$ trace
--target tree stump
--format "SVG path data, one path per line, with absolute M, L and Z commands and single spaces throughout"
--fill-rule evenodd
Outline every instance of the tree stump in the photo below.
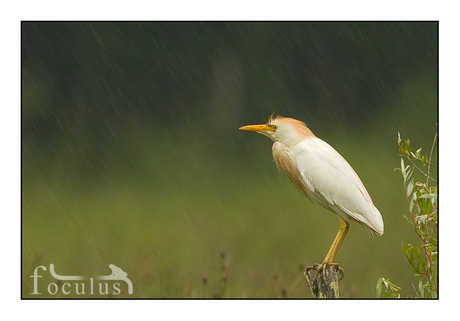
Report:
M 309 266 L 304 273 L 309 285 L 311 291 L 314 298 L 339 298 L 339 290 L 338 281 L 343 278 L 343 271 L 338 264 L 327 264 L 324 268 L 319 264 L 315 264 L 313 267 Z

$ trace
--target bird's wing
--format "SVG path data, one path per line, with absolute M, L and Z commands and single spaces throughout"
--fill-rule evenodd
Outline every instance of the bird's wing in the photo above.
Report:
M 383 220 L 378 210 L 373 204 L 371 199 L 368 193 L 360 179 L 352 168 L 344 158 L 328 144 L 320 139 L 316 138 L 310 138 L 304 140 L 295 147 L 293 151 L 297 169 L 302 178 L 302 189 L 310 198 L 325 207 L 337 213 L 337 209 L 356 220 L 363 223 L 379 234 L 383 234 Z

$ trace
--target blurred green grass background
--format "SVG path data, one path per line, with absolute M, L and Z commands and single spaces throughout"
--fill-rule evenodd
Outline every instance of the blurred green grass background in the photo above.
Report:
M 278 172 L 271 156 L 271 141 L 259 135 L 238 131 L 238 127 L 251 123 L 264 123 L 272 112 L 304 120 L 316 135 L 326 141 L 345 157 L 361 178 L 384 219 L 386 233 L 381 237 L 370 238 L 362 227 L 353 223 L 337 258 L 346 273 L 340 284 L 342 298 L 374 297 L 377 278 L 385 277 L 402 287 L 402 296 L 411 296 L 413 279 L 410 267 L 401 251 L 401 243 L 418 243 L 416 236 L 403 217 L 408 211 L 400 173 L 393 170 L 399 166 L 396 141 L 398 130 L 403 138 L 410 138 L 413 147 L 421 147 L 428 153 L 437 127 L 437 67 L 420 65 L 403 80 L 372 112 L 357 123 L 326 112 L 318 116 L 314 106 L 304 106 L 295 101 L 282 102 L 284 93 L 269 93 L 254 111 L 241 110 L 237 113 L 218 110 L 228 97 L 226 92 L 214 98 L 193 100 L 181 113 L 144 117 L 138 113 L 122 112 L 115 126 L 108 118 L 104 132 L 104 115 L 95 116 L 99 122 L 83 122 L 84 117 L 101 111 L 93 100 L 83 116 L 73 117 L 85 104 L 64 103 L 57 112 L 47 105 L 51 97 L 47 75 L 42 83 L 35 80 L 30 63 L 27 59 L 23 64 L 22 213 L 22 296 L 34 299 L 32 273 L 37 266 L 53 263 L 58 274 L 92 276 L 110 274 L 108 264 L 114 264 L 126 271 L 134 286 L 134 295 L 128 295 L 124 287 L 119 297 L 154 298 L 242 298 L 311 297 L 303 272 L 306 266 L 322 261 L 337 231 L 338 221 L 335 215 L 304 198 L 284 175 Z M 42 297 L 98 297 L 98 295 L 46 295 L 46 285 L 54 280 L 45 271 L 39 281 Z M 60 134 L 47 134 L 32 127 L 41 121 L 61 125 Z M 254 100 L 265 91 L 255 91 L 240 104 L 249 109 Z

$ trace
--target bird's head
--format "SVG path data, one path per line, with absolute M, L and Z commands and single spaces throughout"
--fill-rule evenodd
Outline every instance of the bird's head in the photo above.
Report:
M 249 125 L 238 128 L 241 130 L 252 131 L 262 134 L 271 138 L 274 142 L 278 141 L 286 145 L 294 145 L 307 138 L 315 136 L 307 127 L 303 122 L 290 118 L 283 117 L 279 116 L 273 117 L 273 116 L 269 118 L 267 123 L 263 125 Z

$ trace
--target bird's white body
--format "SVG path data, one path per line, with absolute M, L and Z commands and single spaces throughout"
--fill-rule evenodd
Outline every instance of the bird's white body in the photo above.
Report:
M 303 194 L 315 202 L 337 214 L 346 222 L 354 220 L 362 224 L 370 233 L 375 232 L 381 236 L 384 231 L 384 224 L 380 213 L 373 203 L 366 189 L 358 176 L 349 164 L 337 151 L 324 141 L 318 138 L 301 122 L 292 118 L 276 117 L 270 119 L 266 125 L 254 125 L 242 127 L 243 130 L 255 131 L 271 138 L 274 142 L 272 149 L 274 159 L 279 169 L 283 171 Z
M 345 221 L 355 220 L 361 223 L 366 227 L 382 236 L 384 230 L 383 221 L 379 211 L 373 204 L 369 195 L 359 177 L 345 159 L 334 149 L 329 144 L 316 137 L 312 136 L 305 138 L 293 146 L 289 146 L 278 140 L 274 142 L 272 149 L 274 158 L 278 168 L 286 173 L 300 191 L 313 201 L 339 215 Z

